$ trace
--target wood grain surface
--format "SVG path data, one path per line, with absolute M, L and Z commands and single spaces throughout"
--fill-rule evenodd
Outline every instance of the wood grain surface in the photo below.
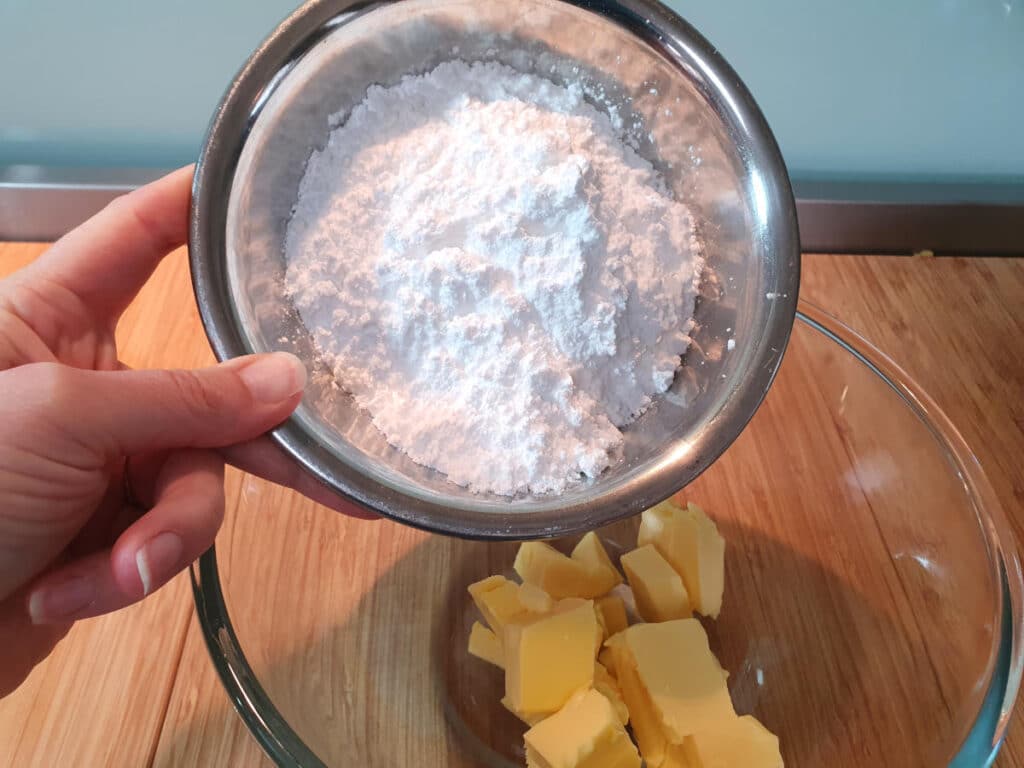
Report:
M 835 750 L 863 744 L 858 765 L 911 765 L 911 757 L 873 753 L 873 746 L 893 739 L 918 756 L 957 715 L 959 702 L 972 696 L 964 684 L 987 637 L 985 598 L 960 606 L 942 596 L 983 590 L 980 566 L 955 554 L 971 530 L 923 523 L 911 509 L 934 508 L 955 492 L 937 466 L 914 483 L 886 480 L 885 469 L 907 450 L 926 468 L 931 460 L 911 425 L 896 418 L 872 431 L 855 428 L 860 418 L 887 403 L 852 366 L 820 364 L 813 335 L 797 332 L 776 386 L 752 426 L 722 460 L 685 492 L 717 514 L 729 543 L 727 608 L 711 632 L 739 708 L 756 713 L 782 734 L 791 766 L 824 765 Z M 494 704 L 494 672 L 460 652 L 467 615 L 462 589 L 469 578 L 506 567 L 512 548 L 451 541 L 381 521 L 343 519 L 288 491 L 233 471 L 227 482 L 228 514 L 217 543 L 225 591 L 241 642 L 262 682 L 303 738 L 331 764 L 472 765 L 474 734 L 513 758 L 519 730 Z M 141 605 L 113 616 L 81 622 L 17 692 L 0 701 L 0 766 L 258 766 L 270 764 L 235 714 L 210 663 L 183 575 Z M 806 257 L 802 295 L 851 325 L 893 357 L 937 400 L 977 453 L 1020 540 L 1024 536 L 1024 261 L 813 255 Z M 136 367 L 203 365 L 212 360 L 194 307 L 183 251 L 168 258 L 130 309 L 118 333 L 123 360 Z M 1016 717 L 997 766 L 1024 768 L 1024 724 Z M 42 246 L 0 243 L 0 276 L 40 254 Z M 952 564 L 956 582 L 933 578 L 919 560 Z M 628 545 L 633 532 L 626 523 L 607 533 L 620 546 Z M 873 537 L 860 535 L 867 515 L 880 523 Z

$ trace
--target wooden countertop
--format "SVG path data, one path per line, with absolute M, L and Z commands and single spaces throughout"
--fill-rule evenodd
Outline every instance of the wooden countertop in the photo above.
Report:
M 18 691 L 0 702 L 0 766 L 270 765 L 235 714 L 211 665 L 193 611 L 187 576 L 183 575 L 142 604 L 114 615 L 78 623 L 49 659 L 40 665 Z M 1024 536 L 1024 260 L 811 255 L 805 258 L 802 296 L 825 308 L 896 358 L 948 414 L 977 453 L 1021 542 Z M 198 366 L 212 361 L 194 306 L 183 251 L 167 259 L 126 315 L 118 334 L 122 359 L 134 367 Z M 386 522 L 352 522 L 353 551 L 375 551 L 373 562 L 383 573 L 416 539 L 408 530 Z M 243 495 L 259 495 L 255 505 L 269 516 L 312 505 L 294 495 L 233 472 L 227 486 L 229 511 Z M 1024 719 L 1017 715 L 997 766 L 1024 768 Z M 43 245 L 0 244 L 0 275 L 11 272 L 41 253 Z M 233 527 L 230 513 L 222 536 L 262 536 L 260 526 Z

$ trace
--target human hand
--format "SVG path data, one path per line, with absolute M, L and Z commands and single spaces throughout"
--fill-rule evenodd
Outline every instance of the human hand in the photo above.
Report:
M 185 241 L 192 170 L 187 167 L 120 199 L 62 239 L 35 262 L 0 283 L 0 648 L 0 696 L 12 690 L 77 620 L 124 607 L 159 588 L 212 544 L 224 511 L 222 448 L 233 463 L 351 514 L 368 515 L 329 493 L 260 435 L 287 418 L 300 401 L 306 373 L 298 359 L 282 353 L 246 357 L 198 371 L 129 371 L 118 360 L 114 332 L 118 319 L 164 255 Z

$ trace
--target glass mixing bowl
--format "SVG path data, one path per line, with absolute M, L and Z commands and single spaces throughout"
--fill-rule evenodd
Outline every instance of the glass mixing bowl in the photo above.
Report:
M 787 766 L 874 767 L 987 766 L 1001 743 L 1020 683 L 1022 656 L 1022 580 L 1014 541 L 991 488 L 969 447 L 935 404 L 892 362 L 848 329 L 813 307 L 802 304 L 785 362 L 762 408 L 732 447 L 684 493 L 714 516 L 727 542 L 725 603 L 719 620 L 705 622 L 739 713 L 752 712 L 779 736 Z M 295 499 L 292 493 L 249 479 L 213 550 L 192 569 L 197 610 L 214 663 L 241 717 L 270 756 L 281 766 L 523 766 L 520 724 L 500 706 L 501 673 L 465 651 L 474 612 L 465 586 L 490 573 L 509 573 L 516 546 L 513 542 L 478 542 L 435 536 L 387 521 L 355 521 Z M 635 544 L 635 517 L 600 530 L 614 556 Z M 256 509 L 264 510 L 258 526 L 251 523 Z
M 462 536 L 515 539 L 581 531 L 630 515 L 669 496 L 709 466 L 743 429 L 767 391 L 785 348 L 795 312 L 800 258 L 794 200 L 781 156 L 763 116 L 736 74 L 709 43 L 669 9 L 649 0 L 413 0 L 367 3 L 346 0 L 314 0 L 297 11 L 260 46 L 229 88 L 215 115 L 196 170 L 189 249 L 197 302 L 215 353 L 221 360 L 250 352 L 283 350 L 295 353 L 314 370 L 298 412 L 272 434 L 277 443 L 314 476 L 362 505 L 415 526 Z M 675 197 L 691 207 L 708 263 L 696 309 L 694 339 L 671 389 L 625 429 L 623 452 L 594 482 L 580 482 L 558 495 L 504 497 L 471 492 L 392 447 L 318 364 L 312 341 L 283 290 L 283 237 L 309 153 L 325 144 L 333 115 L 343 116 L 364 98 L 368 85 L 393 83 L 452 59 L 495 61 L 563 83 L 579 83 L 599 110 L 617 110 L 638 152 L 654 163 Z

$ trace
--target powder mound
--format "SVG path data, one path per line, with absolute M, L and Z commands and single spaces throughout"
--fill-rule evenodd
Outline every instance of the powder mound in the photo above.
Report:
M 609 117 L 586 102 L 579 86 L 567 87 L 496 64 L 453 61 L 387 88 L 373 86 L 349 116 L 338 115 L 325 147 L 310 157 L 286 235 L 286 289 L 341 387 L 351 393 L 392 445 L 472 490 L 501 494 L 558 492 L 582 477 L 594 478 L 608 466 L 623 437 L 619 430 L 669 387 L 689 341 L 697 282 L 702 264 L 688 209 L 671 198 L 653 167 L 622 142 Z

